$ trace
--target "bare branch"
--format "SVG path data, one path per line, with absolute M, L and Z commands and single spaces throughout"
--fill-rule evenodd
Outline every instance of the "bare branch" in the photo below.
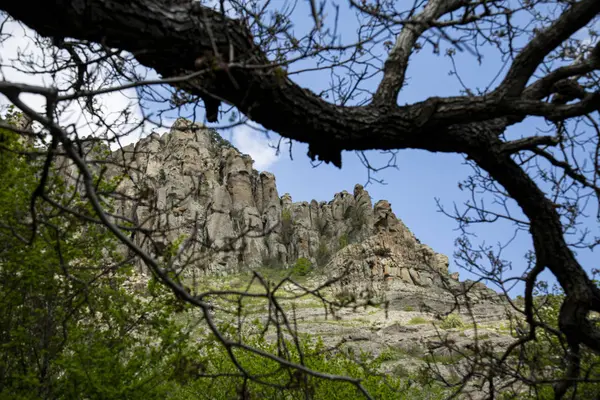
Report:
M 549 26 L 539 32 L 520 52 L 513 62 L 511 67 L 503 81 L 495 91 L 510 97 L 518 96 L 523 90 L 531 77 L 547 55 L 558 46 L 572 35 L 582 28 L 597 16 L 600 11 L 600 3 L 593 0 L 584 0 L 571 5 L 564 11 L 560 17 Z
M 430 27 L 432 22 L 445 14 L 454 11 L 466 3 L 462 0 L 453 0 L 449 1 L 439 0 L 428 1 L 423 11 L 412 19 L 410 24 L 406 24 L 400 33 L 384 64 L 383 74 L 383 78 L 379 85 L 373 98 L 373 103 L 377 105 L 384 106 L 396 105 L 398 95 L 405 80 L 405 74 L 409 64 L 409 59 L 413 51 L 415 45 L 420 36 Z

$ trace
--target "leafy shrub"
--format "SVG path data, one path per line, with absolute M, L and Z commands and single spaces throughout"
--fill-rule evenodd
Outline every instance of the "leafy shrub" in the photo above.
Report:
M 296 262 L 292 269 L 292 275 L 303 276 L 305 276 L 309 274 L 312 270 L 312 265 L 311 261 L 303 257 L 300 257 Z
M 344 233 L 339 239 L 339 248 L 342 249 L 346 247 L 349 243 L 349 237 L 347 233 Z
M 397 347 L 390 347 L 383 351 L 382 351 L 379 357 L 379 360 L 384 361 L 396 361 L 405 357 L 405 354 L 402 349 L 401 349 Z
M 219 147 L 227 148 L 231 148 L 240 151 L 226 139 L 221 136 L 216 130 L 212 129 L 208 129 L 207 131 L 211 140 L 213 144 Z
M 538 327 L 535 332 L 536 340 L 529 342 L 525 345 L 525 351 L 513 353 L 514 358 L 524 355 L 523 366 L 532 373 L 544 378 L 547 383 L 538 384 L 529 396 L 525 396 L 521 398 L 550 400 L 555 398 L 552 379 L 564 379 L 565 361 L 565 353 L 563 348 L 564 336 L 559 337 L 551 333 L 545 332 L 542 328 Z M 567 391 L 563 398 L 592 399 L 598 398 L 600 391 L 600 385 L 598 381 L 600 377 L 600 356 L 583 346 L 580 353 L 580 363 L 581 373 L 580 377 L 591 382 L 581 382 L 575 385 Z M 546 323 L 554 331 L 558 331 L 558 316 L 565 296 L 561 290 L 550 294 L 544 294 L 534 298 L 534 306 L 536 310 L 536 316 Z
M 352 383 L 321 379 L 281 365 L 274 361 L 245 351 L 234 351 L 237 360 L 241 366 L 253 376 L 260 376 L 267 385 L 245 380 L 231 360 L 225 349 L 213 339 L 205 341 L 195 360 L 196 364 L 202 366 L 202 374 L 216 376 L 212 378 L 200 378 L 183 386 L 169 398 L 181 400 L 202 398 L 221 399 L 246 398 L 299 400 L 309 398 L 317 400 L 342 399 L 361 399 L 365 397 Z M 375 372 L 380 369 L 382 361 L 379 357 L 374 359 L 364 352 L 350 357 L 341 352 L 330 352 L 319 338 L 315 342 L 309 338 L 299 340 L 305 366 L 321 373 L 347 376 L 357 379 L 361 379 L 361 383 L 374 399 L 392 399 L 396 400 L 421 399 L 435 400 L 444 398 L 444 391 L 438 386 L 417 387 L 410 380 L 387 376 L 383 377 Z M 271 354 L 277 354 L 279 345 L 269 343 L 260 337 L 245 338 L 244 342 Z M 286 358 L 293 362 L 299 362 L 300 356 L 296 347 L 287 342 L 288 351 Z
M 464 327 L 464 323 L 459 315 L 454 314 L 450 314 L 443 319 L 439 325 L 441 329 L 447 329 L 460 328 Z
M 425 324 L 430 322 L 430 321 L 422 317 L 417 317 L 414 317 L 409 320 L 408 324 L 411 325 Z
M 283 221 L 291 221 L 292 218 L 290 210 L 286 209 L 284 209 L 282 210 L 281 219 Z

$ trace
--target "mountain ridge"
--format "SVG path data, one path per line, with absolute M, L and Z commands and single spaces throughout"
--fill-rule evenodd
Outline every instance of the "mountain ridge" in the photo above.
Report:
M 420 242 L 403 222 L 397 218 L 387 200 L 374 201 L 362 185 L 356 184 L 352 193 L 342 189 L 329 201 L 294 201 L 288 193 L 279 196 L 274 173 L 254 170 L 252 157 L 242 153 L 215 131 L 180 117 L 172 126 L 169 132 L 162 135 L 153 133 L 137 142 L 111 152 L 107 149 L 95 152 L 97 141 L 87 141 L 86 159 L 90 165 L 95 165 L 94 158 L 99 159 L 106 177 L 117 182 L 114 214 L 138 226 L 134 240 L 138 246 L 160 262 L 172 258 L 173 246 L 182 246 L 172 266 L 178 274 L 193 275 L 200 273 L 223 275 L 247 271 L 266 266 L 285 268 L 305 257 L 326 276 L 338 275 L 343 289 L 353 287 L 359 292 L 381 292 L 397 283 L 423 287 L 460 289 L 458 273 L 449 273 L 449 258 Z M 78 176 L 75 167 L 71 164 L 62 166 L 71 170 L 68 176 Z M 490 295 L 495 292 L 478 283 L 479 288 Z
M 248 237 L 239 238 L 233 246 L 241 256 L 236 259 L 220 254 L 209 269 L 235 269 L 240 266 L 255 267 L 267 262 L 287 265 L 302 257 L 320 264 L 329 257 L 323 254 L 325 247 L 332 253 L 349 244 L 362 241 L 376 233 L 382 225 L 392 226 L 408 238 L 418 241 L 401 221 L 397 219 L 387 201 L 381 200 L 373 204 L 369 193 L 360 185 L 355 185 L 353 193 L 343 190 L 328 202 L 315 200 L 294 202 L 288 193 L 279 196 L 275 177 L 272 173 L 255 171 L 251 156 L 243 154 L 214 131 L 182 119 L 177 119 L 169 132 L 160 136 L 154 133 L 136 143 L 113 152 L 111 156 L 112 160 L 122 160 L 132 173 L 132 178 L 122 182 L 118 189 L 134 197 L 146 189 L 146 200 L 134 205 L 126 201 L 121 204 L 121 211 L 140 221 L 157 210 L 161 216 L 152 223 L 156 226 L 176 228 L 164 236 L 170 242 L 178 236 L 190 232 L 190 223 L 201 220 L 204 229 L 197 232 L 200 240 L 212 248 L 220 247 L 246 232 Z M 425 252 L 436 253 L 427 246 L 421 245 Z M 113 168 L 116 176 L 118 168 Z

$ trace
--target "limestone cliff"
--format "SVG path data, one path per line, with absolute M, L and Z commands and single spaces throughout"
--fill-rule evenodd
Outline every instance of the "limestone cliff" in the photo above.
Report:
M 165 135 L 154 134 L 110 154 L 113 163 L 106 174 L 111 177 L 122 177 L 118 186 L 117 213 L 147 229 L 147 234 L 142 233 L 134 237 L 138 244 L 157 257 L 164 257 L 169 246 L 179 240 L 194 239 L 181 262 L 200 270 L 211 272 L 231 272 L 250 267 L 270 265 L 288 266 L 302 256 L 333 271 L 351 262 L 355 279 L 358 266 L 363 274 L 382 280 L 395 280 L 420 286 L 437 285 L 442 278 L 448 278 L 448 258 L 419 242 L 409 230 L 393 213 L 389 202 L 382 200 L 373 205 L 368 192 L 360 185 L 356 185 L 352 193 L 345 191 L 336 194 L 331 201 L 294 202 L 289 194 L 279 195 L 273 173 L 255 171 L 250 156 L 242 154 L 214 131 L 179 118 Z

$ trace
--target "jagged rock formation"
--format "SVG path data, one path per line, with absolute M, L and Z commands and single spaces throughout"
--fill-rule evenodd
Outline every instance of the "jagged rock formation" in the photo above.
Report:
M 112 158 L 128 167 L 131 178 L 123 181 L 119 187 L 120 191 L 133 198 L 141 191 L 145 196 L 145 202 L 122 201 L 119 211 L 133 220 L 143 222 L 145 227 L 162 233 L 154 237 L 155 247 L 164 248 L 181 236 L 195 235 L 198 242 L 214 249 L 225 248 L 226 251 L 216 253 L 204 268 L 211 270 L 233 270 L 270 264 L 289 265 L 302 256 L 324 266 L 337 250 L 360 243 L 364 250 L 377 260 L 381 240 L 392 250 L 395 261 L 379 258 L 381 273 L 386 277 L 397 277 L 407 282 L 426 285 L 432 283 L 432 279 L 421 275 L 420 270 L 426 267 L 447 274 L 447 257 L 435 253 L 429 246 L 420 244 L 404 224 L 396 218 L 389 203 L 383 199 L 373 206 L 368 192 L 360 185 L 356 185 L 352 194 L 346 191 L 338 192 L 330 202 L 293 202 L 289 194 L 279 196 L 274 175 L 267 172 L 259 172 L 252 168 L 253 160 L 247 155 L 242 154 L 213 131 L 180 118 L 175 123 L 170 132 L 161 137 L 155 134 L 113 153 Z
M 420 243 L 402 222 L 394 214 L 388 201 L 382 200 L 374 205 L 374 234 L 363 241 L 350 245 L 339 251 L 327 266 L 327 275 L 339 281 L 332 288 L 341 295 L 345 293 L 365 298 L 385 296 L 384 300 L 446 312 L 465 301 L 467 295 L 471 304 L 484 303 L 502 303 L 502 298 L 482 283 L 470 281 L 458 282 L 458 273 L 449 274 L 448 269 L 449 260 L 446 256 L 435 252 L 428 246 Z M 411 289 L 407 289 L 407 285 L 431 288 L 428 292 L 416 292 Z
M 146 230 L 134 238 L 142 248 L 158 257 L 166 257 L 170 245 L 184 239 L 191 239 L 179 263 L 195 270 L 224 273 L 260 266 L 286 266 L 303 257 L 322 267 L 330 274 L 342 275 L 341 286 L 345 288 L 353 287 L 358 291 L 378 291 L 391 281 L 424 287 L 439 286 L 449 281 L 456 282 L 459 277 L 448 274 L 448 259 L 420 242 L 395 215 L 388 200 L 380 200 L 374 206 L 367 191 L 360 185 L 355 186 L 353 193 L 341 191 L 330 202 L 294 202 L 288 193 L 279 196 L 273 174 L 255 171 L 250 156 L 242 154 L 214 131 L 180 118 L 164 136 L 154 134 L 112 153 L 106 175 L 119 180 L 117 190 L 120 194 L 116 211 Z

